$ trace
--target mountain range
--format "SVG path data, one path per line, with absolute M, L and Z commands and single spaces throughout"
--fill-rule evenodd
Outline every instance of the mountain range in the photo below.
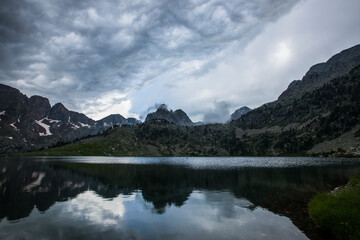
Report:
M 6 85 L 0 84 L 0 153 L 19 152 L 34 150 L 43 148 L 58 144 L 60 142 L 70 142 L 83 137 L 94 135 L 104 131 L 110 127 L 117 125 L 130 125 L 139 124 L 140 122 L 132 117 L 127 119 L 118 114 L 114 114 L 97 121 L 94 120 L 81 113 L 68 110 L 63 104 L 59 103 L 51 106 L 48 99 L 40 96 L 33 96 L 29 98 L 16 89 Z
M 48 99 L 40 96 L 33 96 L 29 98 L 17 89 L 0 83 L 0 153 L 10 153 L 31 151 L 66 143 L 89 136 L 95 135 L 115 126 L 132 125 L 141 124 L 141 121 L 134 118 L 126 118 L 119 114 L 112 114 L 100 120 L 96 121 L 88 117 L 84 114 L 68 110 L 61 102 L 51 106 Z M 164 120 L 175 125 L 186 126 L 190 126 L 195 125 L 184 111 L 180 109 L 175 111 L 169 110 L 165 104 L 161 104 L 156 111 L 148 114 L 144 122 L 149 122 L 159 120 Z
M 90 134 L 93 129 L 95 134 L 100 129 L 105 133 L 60 147 L 46 150 L 33 154 L 48 155 L 106 155 L 137 156 L 184 156 L 271 155 L 360 156 L 360 86 L 360 44 L 336 54 L 324 63 L 317 64 L 310 68 L 301 80 L 294 80 L 276 101 L 265 104 L 252 110 L 246 107 L 240 108 L 232 114 L 229 122 L 225 124 L 194 124 L 182 109 L 170 111 L 164 103 L 154 113 L 150 113 L 143 124 L 115 115 L 111 115 L 106 118 L 96 122 L 79 113 L 69 111 L 65 114 L 65 107 L 60 104 L 50 107 L 48 100 L 37 96 L 28 98 L 15 89 L 10 90 L 18 94 L 12 94 L 7 101 L 7 106 L 0 105 L 1 123 L 1 136 L 13 136 L 4 134 L 3 126 L 9 132 L 23 134 L 24 128 L 38 139 L 45 139 L 55 135 L 64 138 L 72 139 Z M 132 122 L 130 127 L 121 127 L 105 130 L 110 126 L 126 124 Z M 8 151 L 2 147 L 2 152 L 24 151 L 20 146 L 18 150 L 13 148 Z M 2 137 L 2 144 L 13 141 L 15 137 L 6 140 Z M 22 126 L 32 126 L 32 131 Z M 22 139 L 23 135 L 18 134 L 17 139 Z M 36 108 L 32 106 L 42 106 Z M 7 118 L 8 114 L 12 116 Z

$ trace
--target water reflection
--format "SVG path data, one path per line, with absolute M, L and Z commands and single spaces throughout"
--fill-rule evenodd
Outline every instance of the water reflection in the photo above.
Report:
M 304 231 L 311 237 L 311 223 L 307 219 L 305 208 L 309 199 L 316 193 L 346 182 L 350 176 L 360 172 L 360 166 L 356 164 L 335 166 L 280 168 L 204 169 L 162 164 L 151 165 L 141 164 L 91 164 L 75 162 L 43 162 L 14 159 L 0 159 L 0 238 L 9 239 L 29 238 L 60 239 L 96 239 L 100 238 L 149 239 L 307 239 L 298 228 Z

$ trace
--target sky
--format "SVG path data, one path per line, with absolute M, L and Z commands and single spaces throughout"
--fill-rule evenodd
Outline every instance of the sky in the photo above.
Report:
M 69 109 L 84 113 L 96 121 L 110 114 L 119 113 L 126 117 L 144 118 L 149 111 L 154 111 L 159 104 L 166 103 L 171 110 L 183 109 L 193 121 L 216 122 L 225 122 L 233 111 L 243 106 L 255 108 L 267 102 L 274 101 L 287 87 L 291 81 L 301 79 L 312 65 L 325 61 L 336 53 L 360 43 L 360 0 L 354 0 L 185 0 L 76 0 L 1 0 L 0 9 L 0 82 L 16 88 L 28 96 L 37 95 L 49 98 L 52 105 L 60 101 Z

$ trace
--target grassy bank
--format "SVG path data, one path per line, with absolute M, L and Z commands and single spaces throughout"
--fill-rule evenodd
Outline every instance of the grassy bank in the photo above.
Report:
M 317 195 L 309 204 L 309 215 L 314 220 L 318 227 L 331 232 L 339 239 L 349 239 L 351 240 L 360 239 L 360 175 L 351 179 L 348 185 L 341 190 L 335 193 L 325 193 Z

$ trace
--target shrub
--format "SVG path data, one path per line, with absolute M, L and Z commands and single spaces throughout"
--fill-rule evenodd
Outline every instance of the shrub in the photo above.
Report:
M 339 239 L 360 239 L 360 175 L 350 180 L 349 187 L 342 190 L 337 194 L 333 194 L 325 193 L 317 195 L 309 204 L 309 215 L 315 222 L 318 227 L 328 229 Z

